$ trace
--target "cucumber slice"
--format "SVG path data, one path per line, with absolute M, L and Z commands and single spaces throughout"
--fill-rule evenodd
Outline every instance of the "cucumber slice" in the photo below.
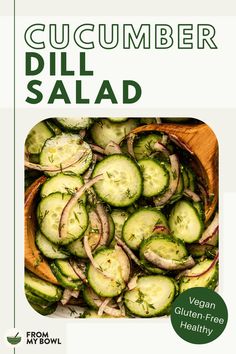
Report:
M 30 301 L 29 302 L 29 303 L 34 310 L 40 314 L 44 316 L 49 315 L 55 312 L 57 308 L 57 303 L 54 303 L 50 305 L 46 306 L 41 305 L 34 303 Z
M 183 196 L 184 186 L 182 174 L 179 175 L 179 180 L 175 194 L 171 197 L 170 202 L 171 203 L 173 203 L 180 199 Z
M 202 202 L 193 202 L 193 205 L 194 207 L 197 211 L 200 218 L 204 221 L 205 217 L 205 215 L 204 206 Z
M 32 303 L 44 306 L 48 306 L 52 304 L 52 302 L 48 301 L 37 295 L 26 289 L 25 290 L 25 294 L 28 301 Z
M 140 257 L 141 259 L 145 259 L 145 252 L 149 250 L 150 250 L 155 253 L 161 257 L 165 259 L 169 259 L 179 261 L 183 260 L 184 258 L 188 256 L 188 253 L 186 248 L 185 247 L 184 243 L 179 240 L 167 235 L 155 235 L 148 238 L 149 239 L 143 241 L 140 247 Z
M 81 176 L 77 176 L 60 173 L 55 176 L 51 178 L 48 179 L 43 185 L 40 192 L 41 198 L 43 198 L 53 193 L 60 192 L 58 193 L 65 194 L 69 194 L 71 195 L 75 193 L 77 188 L 78 190 L 84 184 L 82 179 Z M 84 193 L 83 196 L 79 199 L 82 200 L 85 204 L 86 200 L 86 196 Z
M 60 300 L 62 296 L 62 290 L 57 286 L 46 281 L 41 279 L 32 273 L 25 271 L 25 277 L 24 281 L 25 285 L 25 288 L 34 294 L 42 298 L 51 302 Z
M 174 282 L 169 278 L 165 276 L 159 275 L 151 275 L 149 276 L 144 276 L 139 278 L 137 282 L 137 286 L 132 290 L 125 292 L 124 297 L 125 304 L 129 311 L 136 315 L 140 317 L 148 317 L 159 316 L 163 315 L 167 313 L 172 302 L 174 298 L 176 290 Z
M 47 126 L 54 134 L 55 135 L 61 134 L 62 132 L 60 128 L 54 123 L 53 118 L 50 118 L 44 121 Z
M 108 214 L 109 228 L 109 235 L 107 243 L 107 245 L 110 245 L 114 238 L 115 234 L 115 225 L 113 220 L 111 216 L 111 215 Z
M 139 160 L 148 157 L 154 152 L 157 151 L 154 149 L 154 145 L 158 140 L 158 142 L 161 141 L 161 134 L 148 134 L 148 135 L 140 137 L 139 139 L 135 141 L 134 146 L 134 153 L 137 160 Z
M 111 122 L 110 120 L 106 119 L 101 119 L 94 124 L 91 128 L 91 134 L 93 139 L 96 144 L 104 148 L 105 148 L 110 141 L 112 141 L 118 144 L 119 144 L 126 135 L 133 129 L 137 126 L 137 120 L 132 118 L 127 120 L 123 122 Z
M 99 297 L 90 287 L 86 286 L 83 290 L 83 296 L 84 300 L 89 307 L 95 310 L 99 309 L 98 308 L 97 304 L 95 303 L 95 299 L 99 300 L 103 300 L 103 298 Z
M 83 241 L 79 239 L 79 240 L 74 241 L 67 246 L 67 249 L 71 254 L 81 258 L 88 258 L 83 245 Z M 87 235 L 88 236 L 88 240 L 91 250 L 94 250 L 98 244 L 100 237 L 98 230 L 92 229 L 91 228 L 90 224 L 89 224 L 83 236 Z M 114 224 L 110 215 L 108 215 L 109 225 L 109 237 L 107 242 L 108 246 L 111 242 L 114 236 Z
M 155 274 L 159 274 L 164 275 L 168 272 L 166 270 L 156 267 L 156 266 L 149 262 L 145 259 L 141 259 L 141 263 L 143 266 L 148 272 L 148 273 Z
M 130 265 L 128 257 L 122 252 L 123 256 L 117 249 L 101 248 L 94 257 L 94 259 L 98 266 L 100 270 L 99 272 L 92 264 L 89 264 L 88 269 L 88 280 L 91 287 L 99 296 L 106 297 L 113 297 L 118 295 L 125 289 L 126 285 L 125 279 L 129 278 L 130 269 Z M 101 273 L 104 271 L 105 275 Z
M 188 250 L 190 254 L 194 257 L 199 257 L 206 256 L 210 258 L 213 257 L 213 259 L 215 255 L 218 250 L 215 246 L 207 244 L 205 244 L 201 245 L 196 243 L 197 244 L 189 244 L 188 246 Z
M 213 267 L 208 271 L 204 274 L 198 277 L 191 277 L 183 276 L 180 280 L 180 293 L 181 293 L 191 288 L 198 287 L 206 287 L 214 290 L 217 284 L 218 280 L 218 266 L 216 265 Z M 202 273 L 209 268 L 213 261 L 213 260 L 206 259 L 196 265 L 188 271 L 188 275 L 200 274 Z
M 188 189 L 190 184 L 188 175 L 185 167 L 181 166 L 181 173 L 183 178 L 184 188 L 184 189 Z
M 201 219 L 198 213 L 191 203 L 185 200 L 181 200 L 176 203 L 171 211 L 169 219 L 169 225 L 172 232 L 174 236 L 188 243 L 192 243 L 197 241 L 201 236 L 203 229 L 203 224 Z
M 124 240 L 129 247 L 134 250 L 137 250 L 143 240 L 149 238 L 153 233 L 154 227 L 157 225 L 162 225 L 167 227 L 167 221 L 164 215 L 159 211 L 153 208 L 141 208 L 131 215 L 129 217 L 126 221 L 123 227 L 122 235 Z
M 113 122 L 117 122 L 118 123 L 119 122 L 123 122 L 127 120 L 129 118 L 121 117 L 108 117 L 109 120 Z
M 31 154 L 38 154 L 41 152 L 42 148 L 44 145 L 46 140 L 50 138 L 54 135 L 44 122 L 40 122 L 31 129 L 26 139 L 25 145 L 26 147 L 27 152 Z
M 58 246 L 59 245 L 54 244 L 47 239 L 39 230 L 36 234 L 36 240 L 35 238 L 36 244 L 37 246 L 44 256 L 45 256 L 51 259 L 63 259 L 68 258 L 69 254 L 67 253 Z
M 189 186 L 188 188 L 192 191 L 194 192 L 195 190 L 195 184 L 196 176 L 192 169 L 188 168 L 190 167 L 185 167 L 188 177 L 189 181 Z
M 146 158 L 144 159 L 140 159 L 138 163 L 140 167 L 142 173 L 143 179 L 143 195 L 146 197 L 150 197 L 158 195 L 162 193 L 167 189 L 169 182 L 169 174 L 164 164 L 159 162 L 156 160 L 150 158 Z
M 83 204 L 79 202 L 76 205 L 71 211 L 68 220 L 68 232 L 67 236 L 62 239 L 59 236 L 59 224 L 62 211 L 68 202 L 70 200 L 71 196 L 58 193 L 54 193 L 42 199 L 39 204 L 37 210 L 37 216 L 40 229 L 43 234 L 52 242 L 56 244 L 66 245 L 67 244 L 82 236 L 86 229 L 88 224 L 88 216 L 85 208 Z
M 117 209 L 116 209 L 112 211 L 111 216 L 113 220 L 115 227 L 115 235 L 120 238 L 122 237 L 122 229 L 125 222 L 129 216 L 129 213 L 123 210 Z
M 56 118 L 57 124 L 58 122 L 63 129 L 70 131 L 78 131 L 82 129 L 85 129 L 90 127 L 93 121 L 92 118 L 85 117 L 77 118 L 73 118 L 69 117 L 71 118 Z
M 113 206 L 118 207 L 125 207 L 130 205 L 134 203 L 140 196 L 142 192 L 142 179 L 140 171 L 138 167 L 134 161 L 130 158 L 124 155 L 119 154 L 115 154 L 107 157 L 97 164 L 93 172 L 93 177 L 98 175 L 103 174 L 104 178 L 96 183 L 94 186 L 96 192 L 102 200 Z
M 63 172 L 69 172 L 73 173 L 77 175 L 82 173 L 87 170 L 92 160 L 92 152 L 90 146 L 85 142 L 82 139 L 79 135 L 66 133 L 62 133 L 51 138 L 46 141 L 42 149 L 40 156 L 40 164 L 42 165 L 55 167 L 59 168 L 63 165 L 65 166 L 67 161 L 73 161 L 73 157 L 76 162 L 76 157 L 82 152 L 84 152 L 84 157 L 74 164 L 67 168 L 63 169 Z M 47 172 L 48 176 L 52 176 L 58 173 L 57 172 Z
M 141 118 L 140 121 L 141 124 L 156 124 L 156 118 Z
M 62 274 L 63 275 L 69 278 L 69 280 L 76 281 L 80 280 L 80 279 L 71 266 L 69 262 L 70 261 L 62 260 L 55 260 L 55 262 L 54 263 Z
M 57 279 L 58 281 L 63 287 L 68 288 L 74 290 L 80 290 L 82 286 L 82 282 L 78 277 L 78 280 L 73 280 L 70 278 L 62 274 L 62 273 L 55 263 L 51 263 L 51 266 L 50 264 L 53 273 Z

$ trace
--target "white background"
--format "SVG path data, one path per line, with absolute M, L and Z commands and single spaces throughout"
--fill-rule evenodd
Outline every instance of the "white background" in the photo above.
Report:
M 117 353 L 121 351 L 142 353 L 146 350 L 155 351 L 165 350 L 166 353 L 172 353 L 176 348 L 184 354 L 201 352 L 220 354 L 225 349 L 233 345 L 233 333 L 235 326 L 235 304 L 233 290 L 234 251 L 236 247 L 234 232 L 234 215 L 236 191 L 234 179 L 236 174 L 235 161 L 235 132 L 236 128 L 235 91 L 235 41 L 236 25 L 234 17 L 194 18 L 158 18 L 130 18 L 129 21 L 140 23 L 153 22 L 181 23 L 206 22 L 214 24 L 217 30 L 216 41 L 219 46 L 219 50 L 201 52 L 191 51 L 181 52 L 174 50 L 158 53 L 150 51 L 146 54 L 141 51 L 135 53 L 122 54 L 109 52 L 111 63 L 108 68 L 104 59 L 108 54 L 100 52 L 98 56 L 91 55 L 92 65 L 97 74 L 96 80 L 100 81 L 106 76 L 114 81 L 117 88 L 120 81 L 130 75 L 142 84 L 144 95 L 141 102 L 131 107 L 112 106 L 86 107 L 77 107 L 71 110 L 57 106 L 51 109 L 44 106 L 32 107 L 24 103 L 25 85 L 23 55 L 25 49 L 22 41 L 23 35 L 22 29 L 32 22 L 46 22 L 46 17 L 17 18 L 17 102 L 16 125 L 16 290 L 17 311 L 16 316 L 16 327 L 23 332 L 27 330 L 48 330 L 52 336 L 60 336 L 64 344 L 60 347 L 40 347 L 20 346 L 16 351 L 21 354 L 42 353 L 51 353 L 55 350 L 58 354 L 62 353 L 71 354 L 76 352 Z M 199 346 L 186 343 L 176 336 L 168 320 L 159 319 L 147 320 L 115 321 L 89 320 L 81 321 L 43 318 L 32 311 L 25 300 L 23 291 L 23 143 L 28 130 L 38 121 L 46 117 L 72 114 L 106 116 L 110 115 L 147 116 L 192 116 L 201 119 L 210 124 L 218 137 L 220 150 L 221 272 L 220 291 L 228 306 L 229 314 L 229 322 L 224 334 L 215 341 L 207 345 Z M 2 243 L 0 261 L 2 287 L 0 293 L 1 315 L 1 353 L 11 353 L 13 349 L 9 349 L 3 343 L 4 333 L 13 326 L 13 159 L 12 86 L 12 44 L 10 40 L 12 25 L 10 18 L 5 17 L 1 25 L 1 32 L 6 34 L 3 42 L 7 55 L 1 68 L 4 79 L 4 89 L 1 93 L 1 119 L 3 128 L 1 132 L 1 164 L 3 173 L 1 173 L 2 196 L 1 207 Z M 32 6 L 27 9 L 18 7 L 19 14 L 32 15 L 33 11 Z M 69 18 L 70 22 L 82 22 L 79 18 Z M 40 15 L 41 10 L 47 8 L 42 6 L 36 13 Z M 210 14 L 207 8 L 202 13 Z M 48 16 L 52 10 L 48 5 Z M 175 14 L 172 7 L 169 14 Z M 46 73 L 43 79 L 49 81 Z M 90 22 L 96 22 L 94 17 Z

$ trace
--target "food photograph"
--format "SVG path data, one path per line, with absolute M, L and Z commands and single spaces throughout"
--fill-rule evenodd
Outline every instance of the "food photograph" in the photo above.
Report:
M 151 318 L 169 316 L 173 301 L 186 290 L 197 287 L 208 288 L 217 291 L 218 285 L 219 251 L 218 247 L 219 229 L 218 200 L 218 144 L 215 134 L 208 125 L 197 119 L 185 117 L 57 117 L 43 118 L 29 131 L 25 141 L 25 200 L 24 209 L 25 295 L 32 309 L 41 315 L 53 318 L 87 319 L 92 318 Z

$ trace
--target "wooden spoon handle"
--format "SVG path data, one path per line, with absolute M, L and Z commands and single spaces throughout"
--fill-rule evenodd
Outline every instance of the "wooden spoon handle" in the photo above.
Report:
M 45 182 L 46 178 L 45 176 L 41 176 L 31 185 L 30 185 L 25 194 L 25 208 L 24 215 L 25 227 L 24 238 L 25 264 L 26 268 L 41 278 L 54 284 L 58 284 L 57 280 L 53 274 L 47 262 L 41 255 L 35 244 L 36 224 L 35 210 L 34 205 L 37 194 L 40 186 Z

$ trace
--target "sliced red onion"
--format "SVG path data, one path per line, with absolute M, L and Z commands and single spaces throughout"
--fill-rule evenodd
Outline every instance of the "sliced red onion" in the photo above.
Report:
M 103 160 L 104 156 L 101 154 L 97 153 L 93 154 L 96 156 L 97 161 L 99 161 Z
M 166 157 L 169 157 L 170 156 L 170 152 L 163 143 L 157 141 L 154 145 L 154 149 L 159 152 L 163 153 Z
M 94 247 L 94 250 L 100 243 L 101 238 L 102 240 L 102 224 L 99 215 L 93 210 L 92 209 L 89 213 L 89 217 L 91 229 L 97 229 L 99 234 L 99 238 L 97 243 Z
M 179 161 L 176 155 L 174 154 L 173 154 L 169 156 L 171 167 L 170 180 L 169 187 L 165 193 L 162 196 L 154 198 L 154 202 L 156 206 L 161 206 L 165 205 L 174 194 L 176 191 L 178 185 L 180 172 L 180 168 Z
M 109 306 L 105 306 L 104 308 L 104 312 L 109 315 L 113 317 L 122 317 L 122 313 L 120 309 L 116 309 Z M 95 303 L 98 307 L 101 306 L 102 301 L 100 300 L 94 300 Z
M 150 250 L 146 250 L 144 253 L 144 257 L 150 262 L 160 268 L 167 270 L 180 270 L 193 267 L 195 264 L 195 263 L 194 259 L 190 256 L 184 260 L 180 261 L 170 259 L 166 259 L 160 256 L 154 252 Z
M 187 151 L 192 155 L 194 154 L 184 142 L 180 140 L 177 136 L 173 134 L 169 134 L 169 136 L 170 140 L 176 144 L 178 146 L 183 149 Z
M 99 243 L 100 247 L 102 245 L 106 245 L 107 242 L 109 238 L 110 229 L 109 224 L 108 216 L 106 211 L 102 203 L 100 202 L 99 201 L 96 207 L 96 211 L 101 221 L 102 227 L 102 236 Z
M 98 152 L 100 154 L 104 155 L 105 153 L 104 149 L 103 148 L 99 146 L 94 144 L 90 144 L 90 146 L 92 150 L 93 151 Z
M 218 231 L 219 227 L 219 217 L 218 213 L 216 213 L 212 221 L 205 231 L 203 233 L 199 241 L 199 244 L 204 244 L 208 242 Z
M 79 297 L 80 291 L 78 290 L 72 290 L 71 295 L 72 297 L 77 298 Z
M 103 312 L 104 312 L 105 308 L 111 300 L 111 298 L 106 298 L 102 303 L 99 308 L 98 312 L 98 316 L 102 316 Z
M 130 249 L 121 239 L 116 236 L 115 237 L 117 244 L 121 246 L 125 252 L 138 266 L 142 267 L 142 265 L 138 258 L 136 256 Z
M 135 136 L 135 134 L 130 133 L 127 139 L 127 149 L 129 154 L 135 159 L 135 155 L 133 147 Z
M 125 307 L 123 303 L 118 303 L 118 307 L 119 307 L 121 313 L 121 317 L 125 317 L 126 315 Z
M 80 268 L 76 262 L 74 260 L 74 262 L 70 260 L 69 262 L 72 268 L 76 274 L 82 281 L 85 284 L 89 283 L 88 282 L 88 281 L 84 273 Z
M 121 311 L 115 308 L 112 307 L 116 305 L 113 305 L 112 304 L 109 306 L 104 306 L 103 311 L 104 312 L 109 315 L 115 317 L 122 317 L 122 315 Z M 88 288 L 88 292 L 89 291 L 91 296 L 92 296 L 94 302 L 97 307 L 100 308 L 102 304 L 103 304 L 106 299 L 107 301 L 107 299 L 99 297 L 91 288 Z M 110 299 L 111 301 L 111 298 Z
M 92 160 L 92 164 L 91 162 L 90 166 L 86 172 L 84 173 L 83 178 L 85 183 L 88 182 L 89 178 L 90 179 L 96 164 L 97 160 L 97 155 L 93 154 Z
M 194 274 L 189 274 L 189 270 L 184 271 L 177 275 L 176 279 L 178 279 L 184 276 L 191 278 L 194 277 L 198 277 L 202 276 L 212 269 L 215 266 L 219 259 L 219 253 L 218 251 L 214 258 L 212 262 L 208 268 L 204 271 L 200 273 Z
M 129 279 L 130 275 L 131 268 L 130 267 L 130 262 L 129 258 L 125 252 L 122 247 L 117 244 L 115 244 L 115 248 L 117 257 L 118 260 L 121 265 L 121 275 L 124 282 L 127 283 Z M 127 260 L 127 263 L 128 267 L 123 267 L 122 265 L 124 262 L 124 256 Z
M 163 225 L 156 225 L 153 230 L 153 232 L 168 234 L 170 233 L 170 229 L 167 227 Z
M 79 188 L 71 198 L 64 208 L 62 212 L 59 224 L 59 238 L 63 238 L 67 236 L 67 225 L 70 212 L 75 205 L 76 205 L 78 201 L 87 189 L 89 189 L 92 185 L 96 183 L 103 178 L 103 174 L 97 176 L 90 180 L 86 183 L 80 188 Z
M 209 197 L 208 192 L 204 186 L 202 184 L 198 183 L 197 185 L 201 195 L 201 197 L 203 201 L 205 210 L 207 209 L 209 202 Z
M 110 141 L 106 146 L 104 150 L 105 155 L 119 154 L 123 154 L 122 153 L 120 146 L 116 143 L 112 141 Z
M 127 286 L 129 290 L 134 290 L 132 289 L 136 288 L 138 279 L 138 275 L 136 275 L 132 277 L 127 285 Z
M 161 143 L 164 145 L 166 145 L 168 141 L 168 135 L 164 134 L 162 136 Z
M 63 306 L 67 304 L 71 298 L 72 296 L 72 290 L 71 290 L 67 288 L 65 290 L 64 288 L 63 294 L 61 300 L 61 302 Z
M 81 129 L 79 132 L 80 137 L 83 139 L 85 137 L 86 133 L 86 129 Z
M 111 276 L 101 269 L 93 257 L 91 248 L 88 241 L 88 236 L 85 235 L 83 239 L 83 243 L 85 251 L 90 261 L 94 268 L 104 276 L 109 279 L 114 280 Z
M 83 151 L 74 158 L 66 161 L 63 166 L 61 163 L 60 167 L 48 166 L 32 163 L 26 160 L 24 162 L 24 166 L 30 169 L 32 169 L 45 172 L 61 172 L 66 169 L 72 166 L 77 163 L 85 156 L 85 152 Z
M 200 197 L 194 192 L 189 189 L 185 188 L 183 193 L 184 195 L 190 198 L 195 202 L 197 202 L 201 201 Z

